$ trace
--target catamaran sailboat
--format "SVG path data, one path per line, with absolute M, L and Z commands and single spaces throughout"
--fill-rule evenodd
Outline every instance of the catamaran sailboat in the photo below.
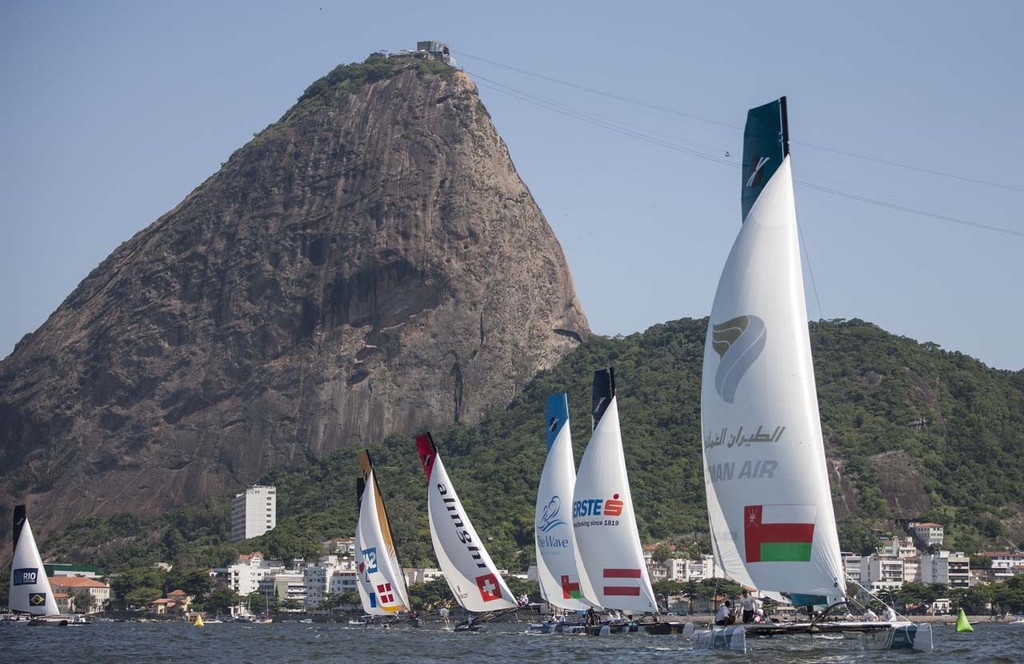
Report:
M 358 456 L 361 474 L 357 481 L 358 519 L 355 537 L 355 548 L 359 557 L 357 586 L 364 612 L 370 616 L 394 616 L 411 610 L 406 582 L 398 557 L 385 508 L 368 450 L 362 450 Z
M 418 452 L 428 485 L 428 512 L 431 537 L 440 568 L 457 602 L 468 612 L 484 614 L 466 621 L 462 628 L 473 628 L 502 613 L 517 609 L 519 604 L 486 551 L 483 543 L 470 521 L 440 458 L 435 444 L 430 434 L 426 433 L 416 437 Z
M 615 391 L 614 371 L 610 368 L 594 372 L 592 398 L 592 436 L 581 460 L 573 492 L 572 521 L 576 545 L 576 562 L 580 575 L 580 591 L 583 599 L 596 607 L 632 614 L 657 614 L 658 610 L 641 546 L 626 469 Z M 635 629 L 635 623 L 630 622 L 605 626 L 593 630 L 598 633 L 617 627 Z
M 13 613 L 29 616 L 29 620 L 7 619 L 7 623 L 22 624 L 39 624 L 68 625 L 70 621 L 67 616 L 61 616 L 29 523 L 25 505 L 17 505 L 14 510 L 13 529 L 14 554 L 11 567 L 8 607 Z
M 546 404 L 546 433 L 547 455 L 538 488 L 535 516 L 536 554 L 539 584 L 542 596 L 552 606 L 567 612 L 582 612 L 592 608 L 592 604 L 584 600 L 580 584 L 580 575 L 577 565 L 576 546 L 571 514 L 576 476 L 569 421 L 567 394 L 550 395 Z M 565 631 L 574 627 L 583 628 L 582 622 L 558 620 L 530 626 L 536 631 L 547 632 Z
M 846 588 L 824 452 L 809 337 L 793 190 L 785 97 L 749 111 L 744 136 L 742 184 L 742 226 L 726 262 L 711 311 L 703 363 L 701 410 L 705 485 L 712 541 L 718 563 L 734 581 L 763 591 L 788 594 L 797 606 L 816 605 L 835 606 L 846 601 Z M 834 631 L 884 632 L 890 647 L 932 648 L 930 627 L 902 621 L 887 623 L 830 622 L 826 619 L 804 623 L 754 625 L 706 631 L 699 637 L 720 647 L 745 648 L 740 631 L 752 634 Z

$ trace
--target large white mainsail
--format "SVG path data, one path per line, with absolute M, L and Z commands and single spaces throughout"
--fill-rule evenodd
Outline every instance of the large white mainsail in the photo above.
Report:
M 548 452 L 539 483 L 535 516 L 537 565 L 540 589 L 547 602 L 560 608 L 573 611 L 586 610 L 593 605 L 583 600 L 577 566 L 575 537 L 571 521 L 571 509 L 576 478 L 569 421 L 567 395 L 563 393 L 549 396 L 546 405 L 546 435 Z
M 604 608 L 634 612 L 657 613 L 657 606 L 640 542 L 626 469 L 615 392 L 613 369 L 595 371 L 592 407 L 593 434 L 581 460 L 574 489 L 572 515 L 583 595 L 586 600 Z
M 57 615 L 59 611 L 40 556 L 26 513 L 25 505 L 15 506 L 13 528 L 14 555 L 11 568 L 8 608 L 12 611 L 47 616 Z
M 785 98 L 749 111 L 744 138 L 742 204 L 744 221 L 722 273 L 710 317 L 704 357 L 701 407 L 704 467 L 710 525 L 715 552 L 726 574 L 740 583 L 768 591 L 786 592 L 836 600 L 845 596 L 845 586 L 821 431 L 805 304 L 789 150 Z
M 483 612 L 517 607 L 518 603 L 488 554 L 481 539 L 473 527 L 452 485 L 431 436 L 427 433 L 416 437 L 419 455 L 428 483 L 428 511 L 431 536 L 435 552 L 441 569 L 451 590 L 459 604 L 468 611 Z
M 357 482 L 357 493 L 359 513 L 355 537 L 356 552 L 359 557 L 357 585 L 364 611 L 371 615 L 391 615 L 410 609 L 406 581 L 399 561 L 371 459 L 367 450 L 359 452 L 361 476 Z

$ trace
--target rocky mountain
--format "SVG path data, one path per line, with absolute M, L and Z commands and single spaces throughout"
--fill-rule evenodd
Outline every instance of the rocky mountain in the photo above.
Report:
M 88 276 L 38 330 L 24 339 L 0 366 L 0 531 L 6 536 L 12 504 L 28 501 L 36 530 L 44 534 L 86 514 L 152 513 L 251 483 L 273 467 L 300 467 L 333 450 L 379 441 L 389 434 L 477 421 L 488 407 L 507 404 L 538 371 L 553 366 L 590 334 L 561 247 L 516 170 L 468 76 L 432 59 L 374 56 L 363 63 L 339 67 L 313 85 L 279 121 L 258 134 L 180 204 L 119 247 Z

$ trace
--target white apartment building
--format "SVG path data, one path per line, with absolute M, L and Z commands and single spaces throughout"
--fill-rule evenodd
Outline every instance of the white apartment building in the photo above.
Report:
M 943 526 L 936 523 L 925 522 L 921 523 L 912 523 L 911 528 L 915 537 L 924 547 L 941 546 L 943 542 L 944 534 Z
M 232 502 L 231 541 L 238 541 L 259 536 L 276 527 L 276 487 L 255 485 L 250 487 L 243 493 L 236 494 Z
M 842 561 L 846 577 L 851 581 L 861 584 L 861 572 L 862 556 L 858 554 L 846 553 L 842 553 Z
M 684 583 L 691 581 L 700 581 L 705 579 L 708 569 L 704 560 L 672 559 L 668 559 L 664 564 L 668 580 Z
M 319 608 L 326 594 L 331 592 L 331 581 L 335 576 L 345 574 L 345 581 L 351 581 L 355 566 L 352 558 L 340 558 L 336 554 L 323 557 L 319 564 L 306 566 L 303 570 L 304 580 L 306 589 L 304 602 L 306 607 L 312 609 Z
M 874 592 L 901 588 L 905 580 L 905 574 L 904 561 L 900 559 L 874 554 L 867 557 L 861 557 L 860 584 Z
M 357 592 L 357 573 L 355 569 L 339 569 L 332 574 L 328 582 L 328 591 L 332 594 L 338 594 L 348 592 Z
M 259 590 L 261 581 L 284 569 L 283 565 L 274 565 L 269 561 L 265 561 L 262 553 L 256 552 L 252 554 L 244 554 L 240 555 L 236 564 L 229 566 L 225 571 L 229 587 L 241 596 L 250 594 Z
M 443 574 L 438 568 L 405 568 L 404 572 L 408 586 L 427 583 L 439 578 L 443 578 Z M 527 578 L 534 581 L 538 580 L 536 564 L 528 570 Z
M 935 554 L 923 554 L 920 558 L 920 574 L 922 583 L 934 583 L 943 584 L 950 588 L 968 588 L 970 584 L 970 559 L 961 552 L 952 553 L 948 551 L 941 551 Z
M 996 581 L 1004 581 L 1019 573 L 1018 570 L 1024 569 L 1024 553 L 1018 553 L 1010 551 L 988 551 L 980 554 L 992 560 L 992 564 L 990 572 L 991 578 Z

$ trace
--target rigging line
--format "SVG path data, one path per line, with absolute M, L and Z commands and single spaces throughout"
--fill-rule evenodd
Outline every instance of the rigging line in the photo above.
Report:
M 743 130 L 740 126 L 625 97 L 514 67 L 462 52 L 454 52 L 460 57 L 465 57 L 530 76 L 601 96 L 646 108 L 732 129 Z M 932 175 L 1011 191 L 1024 192 L 1024 187 L 1005 184 L 982 179 L 974 178 L 870 156 L 854 152 L 791 139 L 791 143 L 836 154 Z
M 897 204 L 892 203 L 814 184 L 806 181 L 794 180 L 795 183 L 807 188 L 853 200 L 916 215 L 954 223 L 974 228 L 993 231 L 1015 236 L 1024 237 L 1024 232 L 981 223 Z
M 806 264 L 809 278 L 812 288 L 820 317 L 823 321 L 826 318 L 821 305 L 819 294 L 813 272 L 809 255 L 803 233 L 799 224 L 797 225 L 799 242 Z
M 473 79 L 484 82 L 482 86 L 538 106 L 630 137 L 691 155 L 712 162 L 733 167 L 738 167 L 738 165 L 726 159 L 714 156 L 698 150 L 690 148 L 594 117 L 561 105 L 553 103 L 503 85 L 474 74 Z
M 509 87 L 473 73 L 474 79 L 481 81 L 484 87 L 540 107 L 646 142 L 734 168 L 739 168 L 739 164 L 664 140 L 581 113 L 563 105 L 554 103 Z M 795 184 L 825 193 L 853 200 L 920 216 L 963 225 L 970 227 L 1024 237 L 1024 232 L 1017 231 L 951 216 L 872 198 L 801 180 L 794 180 Z
M 969 183 L 989 186 L 1006 190 L 1024 192 L 1024 187 L 1021 187 L 983 180 L 906 164 L 890 160 L 868 156 L 848 151 L 815 144 L 810 142 L 791 140 L 791 143 L 795 143 L 805 147 L 830 152 L 836 154 L 879 163 L 895 167 L 958 180 Z
M 563 80 L 528 71 L 512 66 L 499 63 L 463 52 L 453 52 L 460 57 L 464 57 L 507 69 L 530 76 L 608 98 L 651 109 L 731 129 L 743 129 L 732 124 L 676 110 L 671 108 L 655 105 L 588 87 Z

